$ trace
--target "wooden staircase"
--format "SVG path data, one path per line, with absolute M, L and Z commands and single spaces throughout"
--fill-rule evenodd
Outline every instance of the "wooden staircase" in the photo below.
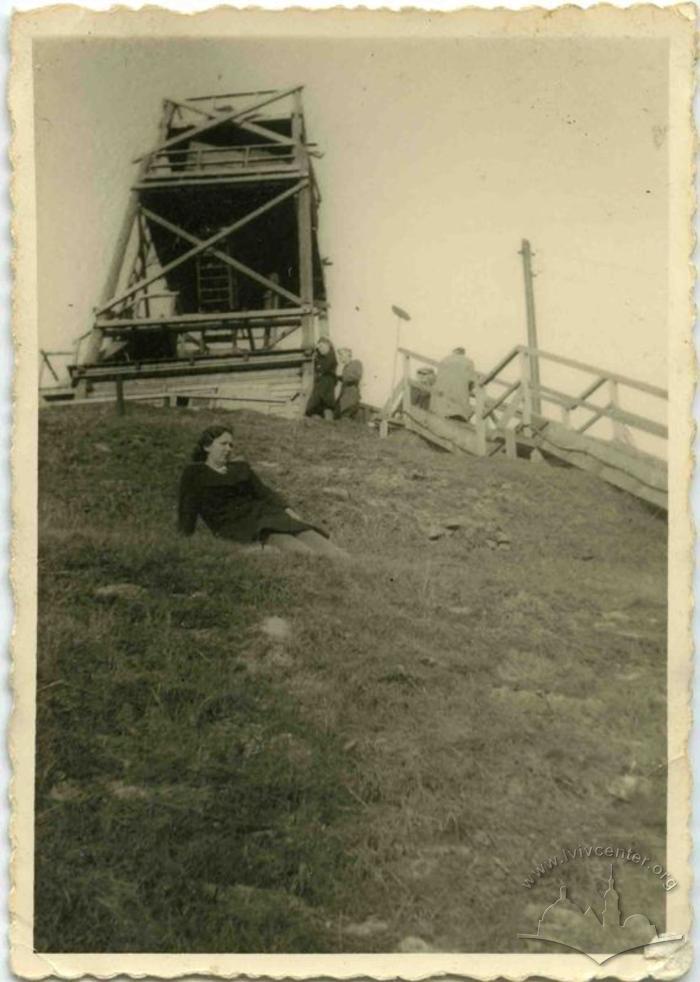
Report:
M 402 348 L 403 376 L 383 409 L 381 430 L 385 435 L 391 422 L 397 422 L 443 449 L 483 456 L 504 453 L 511 457 L 531 455 L 534 450 L 572 466 L 591 472 L 612 484 L 666 511 L 668 504 L 667 464 L 662 458 L 633 446 L 631 432 L 637 431 L 666 441 L 667 426 L 655 419 L 621 408 L 620 391 L 630 390 L 666 403 L 668 396 L 663 389 L 577 361 L 539 350 L 517 345 L 486 375 L 479 375 L 471 394 L 473 413 L 468 422 L 440 416 L 430 411 L 430 387 L 411 375 L 413 363 L 439 368 L 439 362 Z M 532 361 L 536 358 L 539 364 L 550 363 L 587 377 L 586 387 L 576 396 L 543 384 L 532 386 Z M 613 431 L 612 439 L 592 434 L 590 430 L 607 420 Z M 557 408 L 561 419 L 552 419 L 542 407 Z M 607 402 L 591 401 L 606 395 Z M 513 379 L 513 366 L 519 367 Z

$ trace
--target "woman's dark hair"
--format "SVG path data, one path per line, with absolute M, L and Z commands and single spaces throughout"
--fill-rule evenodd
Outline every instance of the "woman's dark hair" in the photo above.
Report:
M 201 462 L 205 461 L 207 457 L 206 450 L 212 443 L 216 439 L 226 433 L 233 435 L 233 430 L 229 427 L 218 425 L 214 425 L 207 428 L 201 433 L 192 453 L 192 461 L 197 462 Z

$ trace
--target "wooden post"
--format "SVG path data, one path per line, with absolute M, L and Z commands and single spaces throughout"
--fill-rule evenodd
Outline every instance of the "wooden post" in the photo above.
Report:
M 125 405 L 123 387 L 123 379 L 119 378 L 115 382 L 116 388 L 116 407 L 117 415 L 123 416 L 125 412 Z
M 143 217 L 139 209 L 137 213 L 138 254 L 141 265 L 142 279 L 147 278 L 147 267 L 148 247 L 146 239 Z M 147 286 L 143 299 L 144 302 L 145 316 L 150 318 L 151 312 L 149 297 L 149 290 Z
M 486 430 L 486 421 L 484 417 L 485 401 L 485 394 L 483 386 L 477 384 L 475 388 L 475 426 L 476 424 L 477 453 L 481 456 L 485 456 L 487 451 Z
M 614 439 L 622 443 L 628 443 L 627 434 L 623 423 L 618 420 L 612 419 L 613 431 L 613 435 Z M 610 378 L 608 383 L 610 398 L 610 407 L 615 410 L 619 409 L 618 392 L 618 385 L 617 380 Z
M 506 425 L 504 432 L 505 448 L 506 456 L 510 458 L 517 458 L 517 450 L 514 430 L 507 426 Z
M 525 290 L 527 325 L 528 346 L 534 353 L 531 358 L 530 375 L 532 410 L 538 416 L 541 412 L 541 404 L 539 390 L 540 384 L 539 361 L 537 354 L 538 345 L 531 259 L 531 247 L 529 241 L 523 239 L 520 253 L 523 258 L 523 267 Z
M 306 182 L 296 196 L 297 205 L 298 256 L 299 272 L 298 293 L 301 299 L 304 311 L 302 315 L 302 347 L 312 347 L 316 342 L 314 319 L 312 221 L 312 207 L 309 158 L 304 142 L 302 107 L 300 91 L 294 93 L 294 111 L 292 123 L 292 135 L 294 139 L 294 153 L 297 166 L 306 177 Z
M 528 353 L 521 350 L 519 357 L 520 362 L 522 403 L 522 417 L 524 426 L 529 429 L 532 424 L 532 403 L 529 366 L 530 360 Z
M 411 400 L 410 399 L 411 392 L 410 387 L 410 355 L 404 352 L 402 356 L 403 362 L 403 378 L 402 401 L 402 408 L 404 412 L 408 412 L 410 409 Z

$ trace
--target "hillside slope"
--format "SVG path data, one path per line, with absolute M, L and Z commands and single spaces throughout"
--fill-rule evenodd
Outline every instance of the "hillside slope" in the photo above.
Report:
M 665 523 L 639 502 L 584 473 L 517 460 L 460 458 L 435 451 L 408 433 L 382 441 L 363 426 L 277 421 L 262 416 L 130 407 L 124 419 L 105 407 L 49 409 L 41 414 L 37 784 L 36 948 L 41 951 L 516 951 L 558 889 L 556 871 L 525 888 L 530 869 L 563 848 L 585 843 L 630 847 L 665 863 Z M 221 418 L 232 422 L 243 453 L 301 514 L 325 525 L 354 556 L 350 564 L 241 550 L 200 530 L 191 541 L 174 535 L 175 492 L 180 471 L 201 428 Z M 652 879 L 620 864 L 615 873 L 628 910 L 645 912 L 662 930 L 664 893 Z M 571 897 L 594 905 L 610 860 L 589 860 L 566 868 Z

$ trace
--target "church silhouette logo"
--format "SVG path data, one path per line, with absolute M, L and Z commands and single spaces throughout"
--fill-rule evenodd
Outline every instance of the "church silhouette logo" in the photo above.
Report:
M 549 944 L 583 954 L 600 964 L 626 952 L 636 951 L 651 945 L 683 940 L 682 936 L 664 934 L 658 935 L 656 928 L 644 914 L 634 913 L 622 920 L 620 908 L 620 895 L 615 887 L 612 865 L 607 888 L 603 896 L 603 906 L 600 918 L 589 904 L 584 911 L 568 898 L 566 885 L 561 883 L 559 898 L 545 908 L 538 922 L 536 934 L 518 934 L 518 938 Z M 595 958 L 593 953 L 606 953 L 604 958 Z

